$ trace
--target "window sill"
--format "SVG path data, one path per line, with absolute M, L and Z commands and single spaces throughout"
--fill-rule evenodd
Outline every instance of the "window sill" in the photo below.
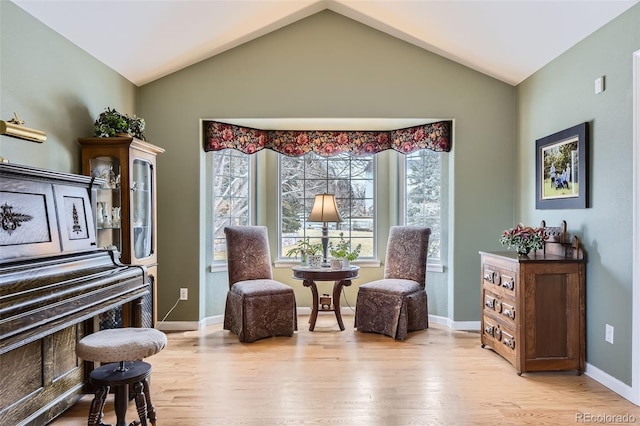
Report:
M 376 268 L 381 266 L 381 262 L 377 259 L 362 259 L 351 262 L 352 265 L 358 266 L 362 268 Z M 274 261 L 274 268 L 290 268 L 299 265 L 300 263 L 299 261 L 285 259 Z
M 427 272 L 432 272 L 443 273 L 444 271 L 444 267 L 441 262 L 436 262 L 430 263 L 432 262 L 427 262 Z
M 382 266 L 380 261 L 376 259 L 365 259 L 356 261 L 351 263 L 362 268 L 377 268 Z M 274 268 L 290 268 L 299 264 L 299 261 L 287 260 L 278 260 L 274 262 Z M 444 273 L 444 267 L 441 263 L 437 263 L 427 263 L 427 272 Z M 211 273 L 228 271 L 227 263 L 216 263 L 210 265 L 210 271 Z

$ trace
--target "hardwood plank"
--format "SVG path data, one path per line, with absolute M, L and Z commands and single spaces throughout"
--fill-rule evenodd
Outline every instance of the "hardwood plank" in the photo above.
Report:
M 169 333 L 167 349 L 146 360 L 154 366 L 151 381 L 152 398 L 158 412 L 158 426 L 313 424 L 376 425 L 559 425 L 580 423 L 577 416 L 631 415 L 640 422 L 640 408 L 585 375 L 578 376 L 573 372 L 524 373 L 520 378 L 511 364 L 490 349 L 480 347 L 480 333 L 452 331 L 445 327 L 432 324 L 428 330 L 411 333 L 403 343 L 384 336 L 353 331 L 353 315 L 345 315 L 346 330 L 340 333 L 334 315 L 319 315 L 314 333 L 307 330 L 308 315 L 298 317 L 300 330 L 291 338 L 278 337 L 245 344 L 217 324 L 198 331 Z M 52 424 L 56 426 L 78 426 L 86 424 L 91 396 L 86 396 Z M 104 422 L 114 424 L 113 399 L 109 397 Z M 135 407 L 132 402 L 127 413 L 129 423 L 135 418 Z

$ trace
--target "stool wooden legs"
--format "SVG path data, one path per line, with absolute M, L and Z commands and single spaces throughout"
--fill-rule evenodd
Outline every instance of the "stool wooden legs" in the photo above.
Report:
M 155 426 L 156 420 L 156 413 L 151 401 L 149 385 L 149 378 L 151 370 L 151 365 L 141 361 L 122 363 L 120 364 L 110 364 L 97 368 L 90 373 L 90 380 L 96 387 L 95 397 L 92 402 L 87 426 L 110 426 L 102 423 L 103 413 L 107 395 L 110 388 L 114 389 L 114 402 L 117 421 L 116 426 L 148 426 L 147 419 Z M 134 394 L 132 399 L 135 400 L 137 412 L 139 419 L 127 425 L 125 418 L 129 399 L 129 389 L 130 385 Z
M 106 402 L 106 398 L 109 391 L 109 386 L 104 387 L 100 387 L 96 389 L 95 396 L 91 404 L 89 417 L 88 420 L 88 426 L 99 426 L 103 425 L 102 420 L 103 414 L 103 410 Z
M 138 416 L 140 420 L 139 424 L 142 426 L 147 426 L 147 421 L 146 423 L 147 415 L 147 407 L 146 402 L 145 395 L 143 391 L 143 382 L 135 382 L 134 387 L 135 397 L 134 397 L 136 405 Z
M 148 412 L 147 416 L 153 426 L 157 425 L 156 424 L 156 411 L 154 406 L 151 401 L 150 392 L 150 388 L 149 379 L 148 377 L 143 380 L 144 390 L 144 394 L 146 403 L 147 411 Z
M 133 425 L 147 426 L 147 417 L 153 426 L 156 424 L 156 415 L 155 408 L 151 402 L 148 379 L 133 384 L 134 394 L 134 398 L 139 419 L 127 425 L 125 417 L 128 400 L 128 385 L 118 386 L 115 391 L 115 411 L 117 419 L 117 426 L 135 426 Z M 88 426 L 110 426 L 102 423 L 103 412 L 109 390 L 109 386 L 105 386 L 96 388 L 95 396 L 92 402 L 89 415 Z

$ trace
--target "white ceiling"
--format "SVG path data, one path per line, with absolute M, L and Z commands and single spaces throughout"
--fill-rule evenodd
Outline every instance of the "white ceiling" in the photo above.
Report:
M 635 0 L 408 0 L 111 0 L 12 0 L 21 8 L 138 86 L 145 84 L 325 9 L 329 9 L 515 86 L 575 44 L 640 1 Z

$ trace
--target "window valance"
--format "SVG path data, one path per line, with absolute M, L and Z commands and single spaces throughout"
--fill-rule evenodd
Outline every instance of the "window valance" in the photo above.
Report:
M 374 154 L 385 150 L 393 149 L 406 155 L 421 149 L 429 149 L 441 152 L 449 152 L 451 148 L 451 133 L 452 121 L 442 121 L 389 131 L 329 131 L 321 130 L 297 131 L 281 130 L 262 130 L 215 121 L 205 120 L 203 123 L 204 151 L 216 151 L 229 148 L 234 148 L 246 154 L 252 154 L 263 149 L 270 149 L 287 156 L 301 156 L 311 152 L 324 156 L 329 156 L 345 153 L 356 155 Z

